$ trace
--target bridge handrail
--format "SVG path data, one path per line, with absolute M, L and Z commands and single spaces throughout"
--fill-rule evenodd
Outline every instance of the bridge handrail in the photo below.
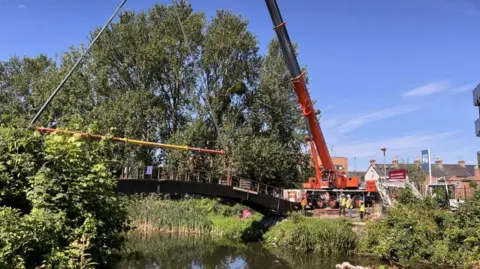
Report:
M 158 167 L 151 166 L 151 170 L 150 173 L 146 173 L 149 166 L 119 166 L 112 168 L 112 173 L 114 173 L 120 179 L 147 179 L 158 181 L 164 180 L 191 181 L 214 184 L 228 185 L 255 193 L 260 193 L 277 197 L 282 198 L 283 188 L 238 176 L 232 175 L 229 178 L 227 175 L 215 173 L 215 172 L 202 169 L 186 169 L 182 171 L 176 171 L 172 169 L 163 167 Z

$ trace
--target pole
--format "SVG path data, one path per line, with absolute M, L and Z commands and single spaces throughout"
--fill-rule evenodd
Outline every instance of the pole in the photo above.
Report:
M 384 177 L 386 180 L 386 154 L 384 150 Z
M 384 166 L 383 164 L 384 168 L 384 180 L 386 180 L 386 149 L 387 148 L 383 147 L 382 146 L 381 151 L 383 151 L 384 161 Z
M 148 146 L 157 148 L 161 148 L 173 150 L 177 150 L 192 151 L 204 153 L 224 155 L 226 153 L 222 150 L 215 150 L 199 148 L 180 145 L 166 144 L 139 140 L 126 138 L 114 137 L 110 137 L 99 135 L 82 132 L 75 131 L 71 131 L 59 129 L 48 128 L 36 127 L 36 130 L 40 132 L 56 133 L 63 134 L 71 135 L 99 140 L 106 139 L 117 142 L 121 142 L 133 144 L 143 146 Z
M 354 157 L 354 174 L 356 177 L 356 157 Z
M 85 55 L 89 52 L 91 48 L 94 44 L 111 22 L 126 2 L 128 0 L 123 0 L 120 4 L 103 27 L 90 44 L 87 49 L 80 57 L 64 78 L 57 87 L 52 93 L 44 104 L 40 109 L 32 120 L 30 124 L 32 126 L 33 126 L 43 112 L 53 99 L 63 86 L 67 80 L 71 75 L 84 58 Z
M 432 183 L 432 177 L 431 166 L 431 162 L 430 149 L 428 149 L 428 157 L 429 173 L 429 185 L 433 184 Z

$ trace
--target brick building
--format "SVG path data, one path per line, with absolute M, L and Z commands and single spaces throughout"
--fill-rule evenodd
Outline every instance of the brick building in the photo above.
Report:
M 470 182 L 475 181 L 480 187 L 480 173 L 478 165 L 468 165 L 462 160 L 455 164 L 444 164 L 440 157 L 436 157 L 435 164 L 431 164 L 432 174 L 432 183 L 446 182 L 455 186 L 456 190 L 456 197 L 462 199 L 470 196 L 474 193 L 470 186 Z
M 336 170 L 339 171 L 348 171 L 348 158 L 344 157 L 332 157 L 332 160 Z M 319 162 L 320 167 L 322 167 L 322 163 L 320 157 L 317 156 L 318 164 Z

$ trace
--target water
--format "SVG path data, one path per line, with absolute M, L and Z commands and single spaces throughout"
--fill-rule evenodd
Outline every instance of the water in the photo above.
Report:
M 302 269 L 335 268 L 336 264 L 346 261 L 356 265 L 370 266 L 383 264 L 382 262 L 368 258 L 325 257 L 315 254 L 294 254 L 276 249 L 268 250 L 259 243 L 240 244 L 225 240 L 213 240 L 208 238 L 160 235 L 150 235 L 146 237 L 139 235 L 132 235 L 127 248 L 123 254 L 123 258 L 116 268 L 131 269 L 183 268 L 200 269 L 240 269 L 244 268 L 253 269 L 265 269 L 288 268 Z

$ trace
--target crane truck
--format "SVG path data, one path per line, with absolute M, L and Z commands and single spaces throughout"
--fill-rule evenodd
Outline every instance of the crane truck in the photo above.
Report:
M 303 114 L 307 121 L 307 126 L 308 134 L 305 139 L 310 145 L 311 154 L 315 170 L 315 177 L 308 178 L 308 182 L 303 184 L 303 189 L 288 189 L 283 192 L 283 198 L 291 200 L 293 202 L 297 202 L 305 196 L 308 200 L 310 207 L 317 208 L 331 207 L 332 208 L 338 207 L 338 198 L 340 194 L 350 194 L 354 201 L 354 206 L 359 206 L 360 200 L 364 200 L 367 204 L 378 198 L 376 184 L 376 182 L 370 180 L 362 184 L 356 176 L 348 177 L 345 172 L 336 170 L 328 149 L 325 139 L 317 118 L 317 114 L 315 110 L 307 88 L 304 71 L 302 72 L 298 63 L 295 52 L 289 37 L 285 22 L 282 17 L 276 0 L 266 0 L 266 4 L 269 11 L 280 46 L 291 76 L 295 92 Z M 322 168 L 320 168 L 317 157 L 318 156 L 322 163 Z
M 286 28 L 286 22 L 283 20 L 276 0 L 265 0 L 268 9 L 287 65 L 291 76 L 294 87 L 303 115 L 307 119 L 308 134 L 305 139 L 310 145 L 311 152 L 315 169 L 315 177 L 309 178 L 307 182 L 303 184 L 303 189 L 288 189 L 283 192 L 283 198 L 294 201 L 298 201 L 304 197 L 306 197 L 312 207 L 338 207 L 337 199 L 339 194 L 350 194 L 354 200 L 354 205 L 359 205 L 360 198 L 364 199 L 366 203 L 372 201 L 378 197 L 377 182 L 371 181 L 367 181 L 362 187 L 357 176 L 349 177 L 342 171 L 337 171 L 334 165 L 317 118 L 317 114 L 315 110 L 306 85 L 305 74 L 300 68 Z M 206 152 L 217 154 L 225 154 L 221 151 L 200 149 L 183 146 L 159 144 L 121 138 L 116 138 L 114 140 L 134 144 Z M 81 60 L 82 56 L 42 107 L 32 121 L 32 125 L 52 100 Z M 122 6 L 125 4 L 126 0 L 123 1 L 104 27 L 92 42 L 89 47 L 90 48 Z M 44 127 L 41 131 L 51 132 L 60 130 L 51 130 Z M 318 156 L 322 163 L 322 168 L 320 169 L 317 157 Z M 80 134 L 95 138 L 101 138 L 101 136 L 95 136 L 84 134 Z

